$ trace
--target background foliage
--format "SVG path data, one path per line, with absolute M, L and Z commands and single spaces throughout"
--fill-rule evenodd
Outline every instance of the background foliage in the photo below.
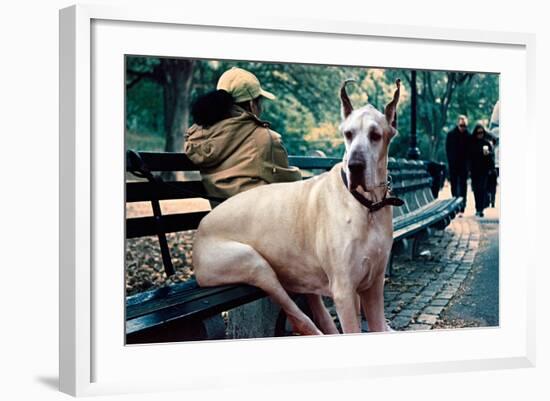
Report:
M 269 121 L 273 129 L 281 134 L 289 154 L 302 155 L 321 149 L 327 156 L 342 157 L 343 143 L 338 127 L 340 120 L 340 107 L 338 91 L 344 79 L 354 78 L 358 85 L 349 85 L 350 97 L 355 107 L 360 107 L 368 101 L 382 111 L 395 89 L 395 80 L 400 77 L 403 83 L 398 115 L 399 136 L 391 143 L 390 156 L 405 158 L 409 147 L 411 112 L 411 91 L 410 70 L 272 63 L 238 61 L 171 59 L 154 57 L 126 56 L 126 143 L 128 148 L 153 151 L 182 151 L 183 134 L 190 124 L 189 107 L 195 98 L 215 88 L 219 76 L 230 67 L 238 66 L 253 72 L 265 88 L 277 95 L 276 101 L 264 101 L 262 119 Z M 498 99 L 498 74 L 490 74 L 432 71 L 417 71 L 417 137 L 422 159 L 446 161 L 444 145 L 446 133 L 453 128 L 459 114 L 468 115 L 471 129 L 476 121 L 487 123 L 494 105 Z

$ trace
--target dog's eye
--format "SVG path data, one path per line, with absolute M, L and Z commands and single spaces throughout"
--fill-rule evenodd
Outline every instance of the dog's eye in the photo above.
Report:
M 381 134 L 375 131 L 371 131 L 369 134 L 369 137 L 371 141 L 375 142 L 380 140 L 382 136 L 381 135 Z
M 350 131 L 345 131 L 344 134 L 345 138 L 349 140 L 351 140 L 353 135 L 354 134 Z

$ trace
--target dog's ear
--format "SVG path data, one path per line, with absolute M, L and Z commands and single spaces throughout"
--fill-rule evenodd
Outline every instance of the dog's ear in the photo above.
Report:
M 400 88 L 401 80 L 397 78 L 396 83 L 396 89 L 393 98 L 390 103 L 387 104 L 385 108 L 385 116 L 388 123 L 393 129 L 392 132 L 395 132 L 397 125 L 397 116 L 396 112 L 397 110 L 397 106 L 400 94 Z
M 346 91 L 346 84 L 350 83 L 351 82 L 356 82 L 355 80 L 349 79 L 343 83 L 341 88 L 340 90 L 341 106 L 341 110 L 342 118 L 345 119 L 352 113 L 353 109 L 353 107 Z

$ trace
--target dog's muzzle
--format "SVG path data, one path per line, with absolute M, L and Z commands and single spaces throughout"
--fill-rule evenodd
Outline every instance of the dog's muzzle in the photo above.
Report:
M 351 160 L 348 162 L 349 178 L 349 190 L 355 190 L 359 186 L 366 190 L 366 184 L 364 174 L 366 168 L 366 164 L 364 162 L 356 160 Z

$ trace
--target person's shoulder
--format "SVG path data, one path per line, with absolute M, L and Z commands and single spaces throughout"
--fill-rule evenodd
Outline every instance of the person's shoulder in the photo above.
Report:
M 282 136 L 277 132 L 271 129 L 269 126 L 259 125 L 254 129 L 253 136 L 255 141 L 258 146 L 273 146 L 273 145 L 281 142 Z
M 266 128 L 270 135 L 275 137 L 277 138 L 281 138 L 281 134 L 280 134 L 276 131 L 270 128 L 271 127 L 266 127 Z

